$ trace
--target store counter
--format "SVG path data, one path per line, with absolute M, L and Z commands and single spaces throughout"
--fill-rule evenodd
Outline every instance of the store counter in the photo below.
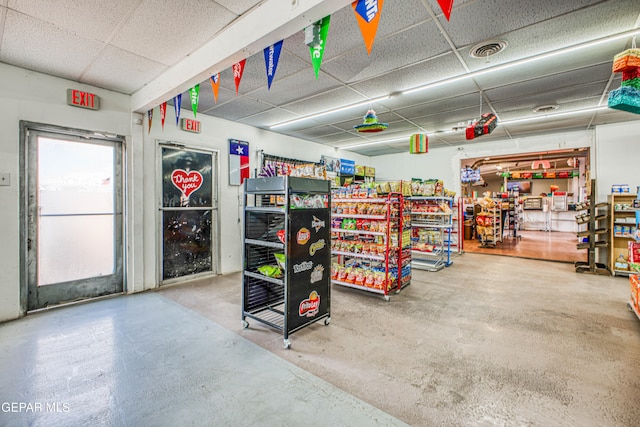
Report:
M 576 211 L 524 210 L 523 213 L 524 218 L 523 225 L 524 230 L 547 231 L 574 232 L 578 232 L 578 226 L 575 220 Z

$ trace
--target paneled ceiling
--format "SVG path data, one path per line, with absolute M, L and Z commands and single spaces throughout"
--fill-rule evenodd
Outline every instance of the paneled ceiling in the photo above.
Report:
M 385 0 L 372 53 L 368 55 L 349 1 L 287 0 L 46 0 L 0 0 L 0 61 L 17 66 L 132 95 L 133 100 L 157 87 L 149 99 L 171 100 L 194 77 L 220 72 L 219 97 L 215 103 L 209 78 L 201 78 L 198 113 L 222 118 L 370 156 L 406 152 L 409 134 L 428 133 L 430 149 L 558 131 L 587 129 L 600 124 L 637 120 L 639 116 L 606 108 L 608 92 L 620 86 L 620 75 L 611 73 L 612 57 L 629 46 L 640 25 L 640 0 L 539 0 L 535 2 L 516 2 L 508 0 L 456 0 L 448 21 L 435 0 Z M 321 5 L 297 16 L 301 28 L 289 28 L 284 24 L 294 19 L 280 13 L 279 38 L 284 38 L 283 49 L 273 84 L 268 90 L 262 49 L 273 43 L 276 31 L 264 30 L 254 22 L 277 25 L 266 12 L 285 5 L 293 11 L 313 2 Z M 331 6 L 331 21 L 320 74 L 316 80 L 302 30 L 304 19 L 318 19 Z M 467 142 L 463 127 L 482 113 L 496 113 L 499 123 L 495 132 Z M 360 124 L 369 106 L 375 110 L 380 121 L 390 124 L 387 131 L 375 134 L 359 134 L 353 127 Z M 213 52 L 231 51 L 225 61 L 213 59 L 196 73 L 191 71 L 193 60 L 205 46 Z M 504 42 L 507 47 L 495 55 L 475 58 L 469 54 L 472 47 L 491 41 Z M 255 33 L 251 50 L 244 45 L 230 46 L 228 35 L 234 32 Z M 246 65 L 237 96 L 230 64 L 246 57 Z M 275 128 L 271 126 L 354 104 L 361 105 Z M 183 93 L 182 117 L 192 115 L 187 91 Z M 153 101 L 143 101 L 131 108 L 143 113 Z M 556 108 L 546 113 L 533 112 L 542 105 Z

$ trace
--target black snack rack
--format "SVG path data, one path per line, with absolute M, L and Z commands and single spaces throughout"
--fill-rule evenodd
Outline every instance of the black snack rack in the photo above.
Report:
M 291 348 L 290 334 L 322 319 L 327 326 L 330 321 L 330 271 L 331 267 L 330 212 L 331 197 L 330 192 L 330 181 L 284 176 L 276 177 L 246 179 L 244 185 L 244 198 L 242 324 L 245 329 L 249 326 L 247 318 L 254 319 L 282 332 L 285 348 Z M 265 276 L 264 266 L 277 267 L 276 254 L 284 254 L 285 264 L 280 275 Z

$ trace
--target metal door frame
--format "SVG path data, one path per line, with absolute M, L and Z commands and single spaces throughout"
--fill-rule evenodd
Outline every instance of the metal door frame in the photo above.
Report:
M 120 163 L 119 168 L 120 180 L 117 184 L 116 196 L 120 201 L 121 210 L 120 215 L 120 234 L 114 243 L 114 249 L 116 253 L 116 257 L 121 259 L 120 265 L 116 267 L 116 274 L 121 276 L 123 294 L 127 289 L 127 282 L 126 278 L 127 264 L 126 240 L 127 234 L 126 219 L 127 215 L 126 192 L 126 138 L 120 135 L 112 134 L 105 134 L 97 132 L 40 123 L 21 120 L 19 124 L 20 129 L 19 138 L 19 233 L 20 305 L 20 318 L 28 313 L 29 259 L 29 189 L 30 174 L 36 172 L 29 170 L 29 146 L 30 131 L 62 137 L 69 137 L 101 140 L 120 144 Z M 118 248 L 118 238 L 121 244 Z
M 212 148 L 165 140 L 156 140 L 156 172 L 155 176 L 156 188 L 155 200 L 156 230 L 156 279 L 157 287 L 181 283 L 200 278 L 209 277 L 220 274 L 221 257 L 220 192 L 221 173 L 220 166 L 220 150 Z M 163 198 L 162 187 L 162 148 L 169 148 L 192 151 L 212 155 L 212 168 L 216 169 L 212 173 L 212 193 L 212 218 L 215 222 L 211 229 L 212 234 L 211 239 L 212 259 L 212 272 L 204 272 L 186 276 L 163 280 L 163 240 L 162 215 L 163 209 L 162 202 Z

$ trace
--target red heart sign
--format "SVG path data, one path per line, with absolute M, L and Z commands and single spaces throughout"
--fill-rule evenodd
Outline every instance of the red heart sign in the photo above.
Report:
M 177 169 L 172 172 L 171 178 L 174 185 L 188 198 L 190 195 L 192 193 L 201 187 L 203 180 L 201 173 L 197 171 L 193 171 L 187 172 L 181 169 Z

